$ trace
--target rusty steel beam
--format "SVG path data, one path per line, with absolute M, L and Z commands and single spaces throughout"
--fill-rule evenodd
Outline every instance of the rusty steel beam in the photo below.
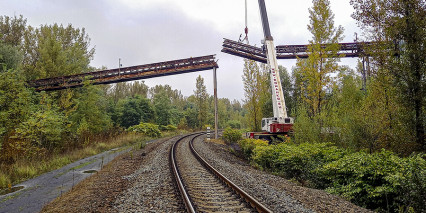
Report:
M 307 58 L 308 56 L 308 46 L 310 45 L 280 45 L 276 47 L 277 54 L 277 58 L 280 59 L 293 59 L 298 57 L 301 58 Z M 339 55 L 343 57 L 358 57 L 361 55 L 365 54 L 365 53 L 364 49 L 372 44 L 370 43 L 372 42 L 354 42 L 350 43 L 339 43 L 340 50 L 336 54 Z M 328 44 L 324 44 L 320 46 L 322 47 L 320 48 L 325 48 L 329 45 Z
M 237 56 L 256 61 L 263 63 L 267 63 L 266 56 L 266 55 L 263 49 L 261 48 L 245 44 L 231 40 L 225 38 L 222 47 L 222 52 Z
M 224 39 L 222 51 L 223 52 L 237 56 L 264 63 L 267 63 L 266 58 L 265 51 L 261 48 L 245 44 L 227 39 Z M 277 59 L 285 59 L 308 58 L 308 45 L 281 45 L 276 47 L 277 53 Z M 371 45 L 371 42 L 355 42 L 351 43 L 340 43 L 340 49 L 337 54 L 343 57 L 358 57 L 363 54 L 365 54 L 364 50 L 367 46 Z M 323 44 L 323 48 L 327 47 Z
M 108 84 L 129 81 L 152 78 L 155 77 L 173 75 L 192 72 L 207 70 L 215 68 L 218 68 L 214 55 L 210 55 L 206 56 L 198 57 L 176 60 L 128 67 L 91 72 L 73 75 L 36 80 L 28 82 L 29 86 L 34 87 L 38 91 L 48 91 L 79 87 L 83 86 L 83 81 L 88 80 L 92 85 L 103 84 Z

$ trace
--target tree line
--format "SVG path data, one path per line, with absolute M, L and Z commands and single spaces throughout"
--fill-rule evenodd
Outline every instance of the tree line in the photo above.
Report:
M 213 97 L 207 93 L 204 80 L 200 75 L 197 79 L 194 94 L 188 97 L 184 97 L 179 90 L 173 89 L 168 85 L 159 85 L 150 88 L 142 81 L 95 86 L 87 82 L 80 88 L 46 92 L 36 92 L 25 83 L 37 79 L 90 72 L 101 69 L 89 66 L 95 54 L 95 50 L 90 44 L 90 38 L 84 29 L 75 28 L 70 24 L 66 26 L 55 24 L 34 27 L 27 25 L 27 20 L 22 16 L 15 17 L 0 16 L 0 162 L 10 164 L 21 158 L 26 158 L 30 159 L 85 146 L 91 143 L 113 137 L 129 127 L 143 123 L 151 123 L 165 126 L 171 125 L 184 129 L 201 129 L 214 123 Z M 219 122 L 219 127 L 231 126 L 235 128 L 241 128 L 245 111 L 239 101 L 222 98 L 218 101 L 218 113 L 221 118 Z

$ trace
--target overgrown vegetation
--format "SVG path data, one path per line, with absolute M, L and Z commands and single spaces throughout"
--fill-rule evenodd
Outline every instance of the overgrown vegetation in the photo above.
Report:
M 241 139 L 242 139 L 242 132 L 240 130 L 236 129 L 235 129 L 228 127 L 223 132 L 222 138 L 223 138 L 226 143 L 230 144 L 235 143 Z
M 426 162 L 424 154 L 415 155 L 407 158 L 399 157 L 393 153 L 385 150 L 371 154 L 364 152 L 355 152 L 334 146 L 330 143 L 306 143 L 298 144 L 282 142 L 276 145 L 270 145 L 265 141 L 257 139 L 243 139 L 238 141 L 244 156 L 254 165 L 259 168 L 296 181 L 305 186 L 326 190 L 330 193 L 339 195 L 358 205 L 382 212 L 414 211 L 419 212 L 425 211 L 424 200 L 426 189 Z
M 43 156 L 39 156 L 36 161 L 34 160 L 30 160 L 23 155 L 23 157 L 18 159 L 12 164 L 0 164 L 0 188 L 6 188 L 10 184 L 14 184 L 39 175 L 45 172 L 60 168 L 74 161 L 109 150 L 114 148 L 126 146 L 150 139 L 150 137 L 143 136 L 139 134 L 121 134 L 98 143 L 93 143 L 80 149 L 76 149 L 63 153 L 47 154 Z
M 107 68 L 94 68 L 89 65 L 94 56 L 95 49 L 91 46 L 89 37 L 84 29 L 75 28 L 71 25 L 47 24 L 36 27 L 29 26 L 23 16 L 16 17 L 0 16 L 0 184 L 1 188 L 58 167 L 77 159 L 79 157 L 68 157 L 67 153 L 85 153 L 77 156 L 88 156 L 98 152 L 98 147 L 111 147 L 107 142 L 115 139 L 120 135 L 137 133 L 146 137 L 156 137 L 167 135 L 177 130 L 197 130 L 214 123 L 213 98 L 206 91 L 204 80 L 200 75 L 196 80 L 194 94 L 186 98 L 177 90 L 173 90 L 169 85 L 160 85 L 150 88 L 141 81 L 111 85 L 93 86 L 87 80 L 83 87 L 58 91 L 38 92 L 28 86 L 27 81 L 45 78 L 84 73 Z M 229 126 L 241 126 L 244 111 L 239 102 L 223 98 L 218 101 L 218 113 L 222 118 L 219 123 L 220 129 Z M 143 139 L 137 141 L 135 146 L 143 147 Z

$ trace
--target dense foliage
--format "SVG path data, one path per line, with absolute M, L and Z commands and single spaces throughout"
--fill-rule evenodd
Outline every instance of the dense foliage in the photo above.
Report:
M 232 127 L 227 127 L 223 132 L 222 137 L 224 140 L 226 142 L 230 144 L 235 143 L 241 139 L 242 139 L 242 133 L 238 129 L 230 128 Z
M 158 125 L 149 123 L 140 123 L 140 124 L 132 126 L 128 128 L 128 131 L 134 132 L 141 133 L 147 136 L 152 137 L 159 137 L 161 136 L 161 132 Z
M 391 152 L 383 150 L 379 152 L 371 154 L 364 152 L 354 152 L 334 146 L 329 143 L 308 143 L 298 144 L 282 142 L 276 145 L 269 145 L 266 141 L 255 139 L 243 139 L 238 142 L 244 155 L 251 163 L 260 168 L 297 181 L 303 185 L 323 189 L 330 193 L 339 195 L 358 205 L 374 210 L 397 212 L 401 210 L 407 211 L 411 209 L 420 212 L 424 211 L 424 200 L 426 189 L 426 163 L 425 156 L 420 154 L 405 158 L 400 158 Z

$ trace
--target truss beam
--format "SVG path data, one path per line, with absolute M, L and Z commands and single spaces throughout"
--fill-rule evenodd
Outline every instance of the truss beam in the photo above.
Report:
M 43 79 L 36 80 L 28 82 L 30 86 L 35 88 L 38 91 L 48 91 L 79 87 L 83 86 L 83 83 L 86 79 L 95 85 L 100 84 L 108 84 L 129 81 L 152 78 L 155 77 L 173 75 L 185 73 L 194 72 L 218 68 L 214 55 L 209 55 L 207 56 L 197 57 L 163 62 L 113 69 L 91 72 L 74 75 L 65 76 Z

